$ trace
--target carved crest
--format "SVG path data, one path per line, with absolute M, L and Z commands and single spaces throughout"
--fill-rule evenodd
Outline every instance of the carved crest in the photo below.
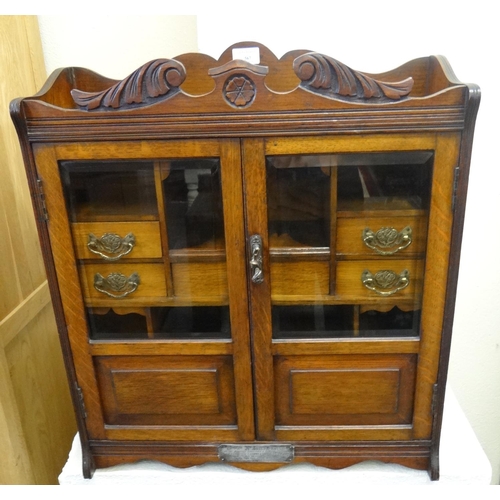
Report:
M 247 77 L 243 75 L 231 77 L 227 82 L 224 89 L 224 94 L 227 101 L 232 105 L 236 107 L 246 107 L 253 101 L 256 91 L 254 83 Z
M 302 82 L 301 86 L 312 92 L 328 97 L 341 97 L 356 100 L 362 99 L 397 100 L 408 95 L 412 89 L 414 82 L 411 77 L 399 82 L 390 83 L 378 81 L 362 73 L 353 70 L 335 59 L 318 53 L 306 53 L 294 59 L 294 71 Z
M 178 92 L 178 87 L 185 81 L 186 74 L 184 66 L 176 60 L 164 59 L 157 59 L 147 63 L 123 80 L 103 91 L 97 92 L 85 92 L 75 89 L 71 91 L 72 98 L 80 107 L 90 110 L 101 108 L 111 108 L 116 109 L 136 104 L 148 104 L 156 98 L 170 94 L 170 98 Z

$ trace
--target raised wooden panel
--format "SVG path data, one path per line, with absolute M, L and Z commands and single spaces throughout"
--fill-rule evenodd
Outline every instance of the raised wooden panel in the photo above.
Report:
M 109 425 L 147 426 L 225 425 L 235 424 L 235 399 L 232 360 L 232 356 L 205 356 L 201 357 L 187 356 L 139 356 L 127 357 L 118 356 L 114 357 L 97 357 L 95 361 L 99 384 L 104 407 L 105 423 Z
M 416 355 L 353 355 L 348 357 L 335 356 L 295 356 L 275 358 L 276 408 L 276 424 L 287 426 L 346 426 L 369 425 L 373 426 L 411 424 L 415 378 Z
M 150 258 L 162 258 L 162 250 L 159 222 L 145 222 L 141 223 L 125 222 L 105 222 L 101 223 L 72 223 L 72 232 L 75 245 L 75 251 L 78 259 L 97 259 L 102 258 L 88 249 L 89 234 L 94 234 L 98 239 L 107 233 L 112 233 L 124 238 L 127 234 L 132 233 L 135 238 L 135 243 L 131 252 L 119 259 Z

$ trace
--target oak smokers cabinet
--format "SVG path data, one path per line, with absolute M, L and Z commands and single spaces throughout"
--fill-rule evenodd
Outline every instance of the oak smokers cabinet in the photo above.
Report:
M 258 472 L 301 461 L 337 469 L 365 460 L 380 460 L 426 470 L 437 480 L 439 440 L 474 122 L 479 102 L 479 88 L 458 82 L 444 57 L 414 59 L 395 70 L 379 75 L 363 74 L 326 55 L 298 49 L 278 59 L 263 45 L 245 42 L 229 48 L 218 61 L 201 53 L 151 61 L 122 81 L 110 80 L 80 67 L 55 71 L 39 94 L 12 102 L 11 111 L 21 142 L 83 448 L 83 475 L 90 478 L 94 469 L 147 458 L 182 467 L 218 460 Z M 259 65 L 233 57 L 233 49 L 258 48 Z

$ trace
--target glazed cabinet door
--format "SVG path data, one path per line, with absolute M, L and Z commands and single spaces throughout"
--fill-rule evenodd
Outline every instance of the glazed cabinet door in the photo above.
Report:
M 447 272 L 452 216 L 451 192 L 457 159 L 457 135 L 394 136 L 248 139 L 243 143 L 243 153 L 249 256 L 250 287 L 255 371 L 257 435 L 259 439 L 298 440 L 401 440 L 430 438 L 432 424 L 431 403 L 433 387 L 436 381 Z
M 77 382 L 85 402 L 86 421 L 90 439 L 133 440 L 252 440 L 254 436 L 252 380 L 251 373 L 240 145 L 239 141 L 209 141 L 98 143 L 75 145 L 43 145 L 35 148 L 35 158 L 47 208 L 50 239 L 62 306 L 76 369 Z

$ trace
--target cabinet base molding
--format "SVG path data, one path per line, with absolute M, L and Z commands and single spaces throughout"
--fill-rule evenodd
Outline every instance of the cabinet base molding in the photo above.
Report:
M 307 462 L 317 466 L 333 469 L 341 469 L 368 460 L 396 464 L 420 470 L 429 470 L 431 462 L 431 441 L 423 441 L 365 442 L 358 441 L 329 443 L 311 442 L 292 442 L 280 445 L 293 448 L 293 459 L 280 462 L 237 462 L 220 459 L 220 450 L 222 446 L 237 446 L 229 443 L 175 443 L 149 442 L 89 441 L 90 453 L 97 469 L 104 468 L 116 465 L 136 462 L 140 460 L 155 460 L 175 467 L 184 468 L 210 463 L 223 463 L 246 470 L 257 472 L 274 470 L 289 464 Z M 272 442 L 253 442 L 243 444 L 238 442 L 238 446 L 277 446 Z M 83 471 L 86 478 L 92 477 L 94 470 Z M 430 471 L 431 476 L 437 477 L 438 471 Z

